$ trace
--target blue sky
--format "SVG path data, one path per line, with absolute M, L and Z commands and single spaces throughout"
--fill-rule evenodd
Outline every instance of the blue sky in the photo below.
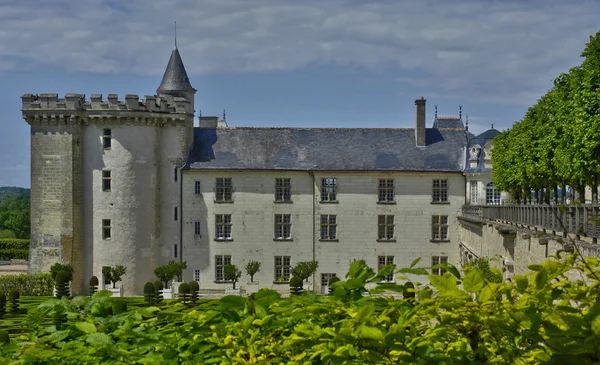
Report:
M 0 186 L 29 186 L 30 143 L 28 126 L 20 116 L 20 95 L 47 93 L 118 94 L 154 95 L 173 47 L 173 20 L 178 22 L 178 46 L 193 86 L 197 89 L 196 108 L 204 115 L 220 115 L 225 107 L 230 126 L 366 127 L 414 127 L 414 99 L 424 96 L 427 100 L 428 126 L 432 123 L 434 105 L 438 105 L 439 115 L 457 116 L 459 104 L 469 117 L 471 131 L 478 134 L 493 125 L 499 129 L 507 128 L 551 87 L 553 78 L 581 62 L 579 56 L 590 36 L 598 31 L 599 1 L 532 0 L 528 1 L 457 0 L 450 1 L 266 0 L 136 0 L 126 1 L 98 0 L 0 0 L 0 103 L 2 132 L 0 136 Z

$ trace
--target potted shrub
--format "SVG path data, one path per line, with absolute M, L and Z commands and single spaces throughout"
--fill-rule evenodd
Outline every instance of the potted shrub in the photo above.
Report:
M 292 277 L 289 283 L 290 287 L 290 291 L 292 295 L 299 295 L 302 293 L 303 289 L 303 279 L 297 276 L 293 276 L 295 277 Z
M 232 264 L 229 264 L 224 267 L 224 279 L 227 281 L 231 281 L 233 286 L 232 289 L 228 289 L 226 290 L 226 294 L 239 294 L 239 289 L 236 289 L 235 286 L 236 282 L 238 282 L 240 277 L 241 277 L 241 272 L 236 266 Z
M 194 281 L 193 281 L 189 283 L 190 289 L 190 301 L 193 303 L 191 304 L 195 304 L 199 298 L 199 286 L 198 282 Z
M 302 282 L 306 281 L 317 271 L 319 264 L 315 261 L 304 261 L 302 262 L 298 262 L 291 270 L 291 275 L 299 277 L 304 281 Z M 310 289 L 310 285 L 313 282 L 309 282 L 306 289 Z
M 254 283 L 254 275 L 260 271 L 261 266 L 261 262 L 255 261 L 253 260 L 248 262 L 245 266 L 246 274 L 250 276 L 250 280 L 251 281 L 246 284 L 253 285 L 258 285 L 258 281 Z
M 184 282 L 179 285 L 178 290 L 178 294 L 177 296 L 179 300 L 182 304 L 188 304 L 190 297 L 190 285 Z
M 98 278 L 96 276 L 92 276 L 89 282 L 89 292 L 90 296 L 91 296 L 98 290 L 99 282 Z
M 121 297 L 123 291 L 122 284 L 118 289 L 115 284 L 120 281 L 125 274 L 126 276 L 126 268 L 122 265 L 117 265 L 113 267 L 106 266 L 102 268 L 102 274 L 105 282 L 108 281 L 112 283 L 112 287 L 109 286 L 106 290 L 110 290 L 112 292 L 112 296 L 117 297 Z

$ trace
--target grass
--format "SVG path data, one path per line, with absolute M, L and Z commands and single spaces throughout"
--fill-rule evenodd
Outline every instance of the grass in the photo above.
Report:
M 10 304 L 7 303 L 6 313 L 3 319 L 0 319 L 0 329 L 7 331 L 12 338 L 31 331 L 31 329 L 27 328 L 22 325 L 22 320 L 26 317 L 27 313 L 36 309 L 42 303 L 55 297 L 46 296 L 21 296 L 20 303 L 21 314 L 10 314 Z M 179 302 L 176 300 L 164 300 L 160 307 L 163 313 L 185 313 L 192 309 L 201 310 L 206 310 L 218 308 L 219 301 L 214 299 L 207 299 L 203 298 L 198 300 L 194 306 L 189 306 L 175 305 Z M 122 299 L 126 302 L 128 311 L 132 311 L 146 306 L 143 297 L 123 297 Z M 48 317 L 41 323 L 47 327 L 53 325 L 52 318 Z

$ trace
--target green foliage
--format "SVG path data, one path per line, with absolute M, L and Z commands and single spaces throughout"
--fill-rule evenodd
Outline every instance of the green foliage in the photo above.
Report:
M 154 284 L 151 282 L 147 282 L 144 286 L 143 293 L 144 291 L 144 297 L 146 304 L 150 306 L 156 304 L 156 296 Z
M 63 297 L 69 297 L 70 295 L 70 287 L 69 285 L 70 275 L 68 272 L 64 271 L 59 271 L 57 274 L 55 279 L 56 281 L 55 287 L 56 291 L 56 297 L 59 299 Z
M 167 265 L 163 265 L 158 267 L 154 270 L 154 273 L 159 280 L 164 283 L 164 288 L 168 287 L 168 282 L 172 280 L 176 276 L 181 278 L 182 273 L 187 267 L 187 262 L 185 261 L 180 263 L 174 261 L 170 261 Z
M 16 233 L 13 232 L 13 231 L 5 229 L 1 229 L 3 230 L 0 230 L 0 240 L 5 239 L 15 239 L 17 238 Z
M 331 294 L 333 290 L 332 287 L 333 284 L 340 281 L 340 280 L 337 276 L 333 276 L 333 277 L 329 279 L 329 294 Z
M 4 330 L 0 330 L 0 344 L 6 344 L 10 343 L 10 338 L 8 332 Z
M 239 280 L 242 274 L 235 265 L 229 264 L 224 266 L 224 279 L 227 281 L 231 281 L 233 285 L 233 289 L 235 289 L 235 285 Z
M 13 288 L 14 289 L 9 290 L 8 295 L 8 296 L 11 306 L 10 312 L 13 314 L 17 314 L 20 312 L 19 303 L 20 294 L 18 290 Z
M 289 286 L 290 284 L 290 290 L 293 295 L 298 295 L 302 294 L 303 288 L 303 284 L 304 280 L 297 276 L 295 276 L 290 279 Z
M 181 303 L 186 304 L 189 302 L 190 296 L 190 285 L 184 282 L 179 285 L 178 291 L 178 295 L 177 296 Z
M 261 262 L 252 260 L 248 262 L 245 266 L 246 274 L 250 276 L 251 280 L 252 283 L 253 281 L 254 275 L 259 272 L 262 264 Z
M 63 271 L 68 273 L 69 277 L 67 281 L 71 281 L 72 280 L 73 268 L 72 264 L 68 264 L 56 263 L 50 267 L 50 273 L 53 280 L 56 280 L 56 275 L 57 277 L 58 272 Z
M 30 243 L 29 239 L 4 238 L 0 238 L 0 250 L 29 250 Z
M 90 295 L 93 295 L 98 289 L 99 285 L 99 281 L 97 277 L 96 276 L 92 276 L 90 279 L 89 284 L 89 291 Z
M 27 260 L 28 260 L 29 250 L 11 249 L 3 249 L 5 250 L 0 250 L 0 261 L 9 261 L 14 259 Z
M 125 274 L 126 276 L 126 269 L 127 268 L 122 265 L 117 265 L 113 267 L 108 266 L 104 266 L 102 269 L 102 274 L 104 278 L 104 280 L 109 281 L 112 283 L 113 288 L 116 288 L 116 283 L 120 281 Z
M 30 234 L 30 189 L 7 187 L 0 187 L 0 232 L 4 232 L 2 238 L 12 238 L 13 235 L 19 238 L 28 239 Z
M 4 292 L 0 292 L 0 319 L 3 319 L 5 314 L 6 314 L 6 308 L 7 300 L 6 296 Z
M 23 296 L 53 296 L 54 282 L 50 273 L 39 273 L 35 274 L 28 274 L 10 275 L 0 276 L 0 292 L 7 292 L 13 288 L 19 291 Z
M 112 311 L 113 315 L 118 315 L 127 312 L 127 304 L 124 300 L 120 299 L 115 299 L 112 304 Z M 95 332 L 95 326 L 94 329 L 87 332 L 85 331 L 82 332 L 91 333 Z M 86 322 L 81 322 L 84 323 L 88 323 Z
M 194 281 L 193 281 L 189 283 L 190 289 L 190 301 L 193 303 L 191 304 L 195 304 L 199 298 L 199 286 L 198 282 Z
M 314 261 L 305 261 L 299 262 L 291 269 L 291 274 L 294 276 L 300 277 L 303 281 L 306 280 L 315 273 L 319 266 L 318 262 Z

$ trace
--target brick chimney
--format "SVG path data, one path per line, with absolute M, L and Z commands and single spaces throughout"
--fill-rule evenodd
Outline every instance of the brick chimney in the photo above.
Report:
M 425 120 L 426 114 L 426 101 L 422 96 L 419 100 L 415 100 L 416 110 L 416 118 L 415 135 L 416 147 L 426 147 L 426 140 L 425 136 L 426 132 Z

